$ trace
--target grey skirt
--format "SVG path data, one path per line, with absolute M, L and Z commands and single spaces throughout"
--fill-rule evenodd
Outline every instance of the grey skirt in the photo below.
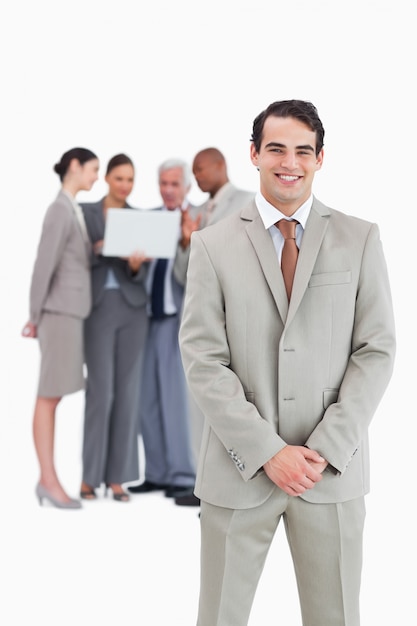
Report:
M 56 313 L 43 312 L 37 331 L 41 355 L 40 372 L 38 388 L 38 397 L 60 397 L 84 389 L 85 383 L 83 369 L 84 358 L 83 343 L 83 320 L 78 318 Z

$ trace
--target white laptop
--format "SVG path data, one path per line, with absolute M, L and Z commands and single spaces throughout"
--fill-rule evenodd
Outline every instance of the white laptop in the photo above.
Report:
M 109 208 L 107 214 L 102 255 L 107 256 L 128 257 L 136 251 L 143 252 L 148 258 L 171 258 L 175 256 L 177 246 L 180 235 L 180 229 L 181 211 L 124 209 Z

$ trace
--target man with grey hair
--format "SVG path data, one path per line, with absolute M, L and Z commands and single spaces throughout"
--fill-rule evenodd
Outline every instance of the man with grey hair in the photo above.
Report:
M 175 498 L 193 491 L 195 480 L 195 467 L 190 440 L 189 426 L 188 399 L 183 368 L 179 348 L 178 335 L 184 288 L 173 275 L 174 259 L 154 259 L 150 264 L 147 282 L 147 290 L 149 294 L 149 328 L 145 347 L 139 411 L 140 428 L 145 452 L 145 480 L 141 484 L 128 487 L 131 493 L 137 494 L 163 490 L 166 496 Z M 179 159 L 170 159 L 163 162 L 158 169 L 159 190 L 164 204 L 156 210 L 185 211 L 191 207 L 186 197 L 191 185 L 191 172 L 187 163 Z

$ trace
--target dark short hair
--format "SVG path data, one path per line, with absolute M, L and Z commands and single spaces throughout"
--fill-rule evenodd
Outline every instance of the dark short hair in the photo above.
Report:
M 134 170 L 134 165 L 132 159 L 124 153 L 120 153 L 112 157 L 109 161 L 107 165 L 106 174 L 107 175 L 115 168 L 121 165 L 127 165 L 125 164 L 131 165 Z
M 271 116 L 282 117 L 290 117 L 298 120 L 303 123 L 316 133 L 316 155 L 318 155 L 324 144 L 324 128 L 320 119 L 316 108 L 311 102 L 300 100 L 286 100 L 282 101 L 277 101 L 272 103 L 254 119 L 251 140 L 257 152 L 260 151 L 263 134 L 263 130 L 266 119 Z
M 58 174 L 61 181 L 62 182 L 70 164 L 73 159 L 78 160 L 81 165 L 82 165 L 88 161 L 98 158 L 95 153 L 85 148 L 80 147 L 76 147 L 69 150 L 63 154 L 59 162 L 54 165 L 54 171 Z

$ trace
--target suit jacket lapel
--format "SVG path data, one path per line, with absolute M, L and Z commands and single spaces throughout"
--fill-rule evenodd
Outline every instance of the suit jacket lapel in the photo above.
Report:
M 265 228 L 254 202 L 241 213 L 242 220 L 247 220 L 246 231 L 258 258 L 267 283 L 270 289 L 283 323 L 285 323 L 288 311 L 288 300 L 282 275 L 277 258 L 276 252 L 269 232 Z
M 214 217 L 216 222 L 218 221 L 228 214 L 230 204 L 232 200 L 236 190 L 236 188 L 232 185 L 230 183 L 228 188 L 221 198 L 218 205 L 215 205 L 214 210 Z
M 306 225 L 301 245 L 295 273 L 291 299 L 288 312 L 287 323 L 292 320 L 300 304 L 309 283 L 328 223 L 329 209 L 314 198 L 312 207 Z
M 329 209 L 315 198 L 312 206 L 303 237 L 297 264 L 290 304 L 288 302 L 282 274 L 278 262 L 274 246 L 270 235 L 264 226 L 254 202 L 241 212 L 241 219 L 246 221 L 246 230 L 259 260 L 261 267 L 272 294 L 283 323 L 288 324 L 293 318 L 301 302 L 308 285 L 328 223 Z
M 84 213 L 81 207 L 77 202 L 75 198 L 72 202 L 67 194 L 61 189 L 58 196 L 63 198 L 69 208 L 70 212 L 77 224 L 77 228 L 80 234 L 82 240 L 86 255 L 88 264 L 90 262 L 91 244 L 88 233 L 86 222 L 84 217 Z M 76 208 L 73 204 L 77 204 L 78 210 Z

